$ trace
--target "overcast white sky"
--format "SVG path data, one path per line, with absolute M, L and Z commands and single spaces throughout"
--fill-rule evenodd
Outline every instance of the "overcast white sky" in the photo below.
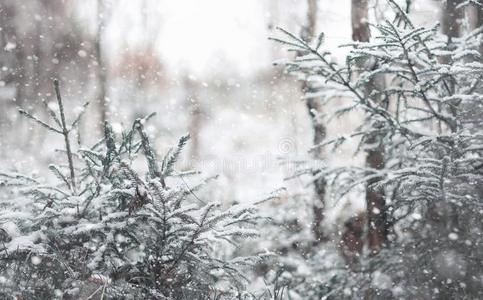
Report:
M 298 0 L 119 0 L 111 0 L 115 9 L 112 13 L 110 25 L 106 34 L 106 44 L 110 45 L 112 51 L 117 52 L 129 45 L 148 42 L 153 43 L 168 67 L 172 70 L 187 70 L 193 74 L 209 73 L 219 69 L 228 69 L 246 75 L 261 68 L 268 68 L 273 59 L 284 53 L 273 51 L 281 46 L 266 39 L 272 34 L 268 28 L 269 21 L 273 20 L 276 25 L 297 32 L 304 21 L 305 7 L 306 1 Z M 326 47 L 339 54 L 337 45 L 349 42 L 351 37 L 350 22 L 350 0 L 333 1 L 319 0 L 318 31 L 326 32 Z M 413 9 L 423 23 L 437 21 L 437 15 L 431 0 L 415 0 Z M 143 5 L 147 8 L 143 13 L 142 9 Z
M 269 20 L 274 20 L 274 25 L 298 31 L 303 22 L 305 1 L 289 0 L 281 0 L 274 4 L 267 0 L 170 0 L 146 1 L 148 9 L 146 13 L 141 13 L 142 1 L 119 0 L 113 1 L 115 9 L 111 17 L 111 22 L 106 35 L 106 42 L 116 52 L 126 47 L 126 44 L 133 45 L 147 41 L 154 42 L 165 63 L 172 69 L 188 69 L 194 73 L 212 72 L 214 68 L 227 68 L 237 70 L 243 75 L 262 68 L 267 68 L 275 57 L 273 48 L 281 48 L 277 44 L 268 40 L 271 33 L 268 27 Z M 320 9 L 320 27 L 328 28 L 328 41 L 333 44 L 348 41 L 350 37 L 349 0 L 339 2 L 325 3 Z M 275 15 L 270 13 L 275 7 Z

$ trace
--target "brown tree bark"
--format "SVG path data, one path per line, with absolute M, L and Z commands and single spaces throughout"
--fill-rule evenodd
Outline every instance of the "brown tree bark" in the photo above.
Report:
M 312 231 L 313 231 L 316 243 L 318 243 L 325 239 L 322 227 L 322 223 L 324 219 L 326 187 L 326 179 L 322 177 L 314 181 L 314 187 L 317 199 L 312 205 L 313 215 Z M 313 145 L 318 145 L 322 143 L 326 136 L 326 129 L 324 124 L 319 119 L 317 115 L 321 110 L 320 105 L 316 99 L 311 98 L 306 100 L 306 106 L 312 121 L 312 125 L 314 133 L 313 140 Z M 317 151 L 314 155 L 314 158 L 319 160 L 323 158 L 321 151 Z M 310 87 L 306 87 L 306 91 L 310 92 Z
M 368 23 L 368 0 L 352 0 L 351 11 L 352 34 L 352 38 L 354 41 L 365 42 L 369 42 L 370 38 L 370 29 Z
M 324 178 L 319 178 L 314 183 L 314 188 L 317 199 L 312 206 L 313 214 L 312 231 L 314 235 L 316 243 L 318 243 L 325 239 L 323 230 L 321 226 L 324 218 L 326 187 L 326 182 Z M 319 102 L 319 99 L 313 98 L 308 98 L 306 101 L 306 106 L 310 117 L 312 121 L 313 134 L 313 144 L 318 145 L 322 143 L 326 136 L 326 128 L 319 118 L 319 115 L 322 109 Z M 317 8 L 318 10 L 317 0 L 307 0 L 307 24 L 302 29 L 301 35 L 304 40 L 308 42 L 312 41 L 315 36 L 317 17 Z M 305 82 L 302 87 L 303 94 L 313 92 L 312 87 L 307 83 Z M 321 150 L 314 153 L 314 159 L 323 159 L 323 154 Z
M 366 222 L 366 217 L 365 213 L 361 213 L 347 220 L 344 225 L 345 230 L 341 238 L 340 244 L 340 248 L 342 255 L 345 259 L 346 265 L 353 269 L 358 265 L 360 255 L 362 254 L 364 241 L 363 240 L 363 235 Z
M 386 210 L 385 196 L 383 191 L 374 189 L 373 186 L 379 179 L 375 178 L 366 183 L 366 201 L 367 211 L 368 233 L 368 247 L 372 253 L 377 253 L 384 245 L 386 241 L 388 232 Z M 362 42 L 369 42 L 370 38 L 370 30 L 368 22 L 368 0 L 352 0 L 351 16 L 352 26 L 352 40 Z M 380 169 L 384 168 L 384 150 L 378 136 L 373 135 L 366 140 L 366 144 L 371 146 L 367 149 L 366 166 L 372 169 Z M 369 95 L 375 83 L 370 82 L 366 87 L 365 95 Z M 366 121 L 372 122 L 370 119 Z
M 367 217 L 369 231 L 368 232 L 368 247 L 373 254 L 377 253 L 384 245 L 387 239 L 388 230 L 387 213 L 387 209 L 385 201 L 385 193 L 381 190 L 376 190 L 373 186 L 381 179 L 375 178 L 368 181 L 366 185 L 366 195 Z M 376 169 L 380 169 L 384 168 L 384 150 L 382 146 L 379 146 L 374 149 L 367 150 L 366 164 L 369 168 Z M 367 144 L 372 144 L 379 143 L 379 137 L 375 136 L 368 139 Z

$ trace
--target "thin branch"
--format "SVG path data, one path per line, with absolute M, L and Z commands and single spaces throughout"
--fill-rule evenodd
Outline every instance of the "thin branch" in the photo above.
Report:
M 59 130 L 44 122 L 26 111 L 22 109 L 18 109 L 19 113 L 32 120 L 36 122 L 43 127 L 47 129 L 57 133 L 62 134 L 62 131 Z
M 67 127 L 65 118 L 64 109 L 61 96 L 59 87 L 59 83 L 56 78 L 53 82 L 60 113 L 62 128 L 62 134 L 64 137 L 65 144 L 70 173 L 71 185 L 73 192 L 76 193 L 75 174 L 71 148 L 69 138 L 69 131 Z

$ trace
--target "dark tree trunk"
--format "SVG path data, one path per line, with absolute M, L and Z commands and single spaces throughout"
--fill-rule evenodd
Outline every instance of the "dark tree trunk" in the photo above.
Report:
M 361 213 L 353 217 L 344 223 L 345 230 L 341 238 L 340 244 L 340 248 L 343 256 L 345 260 L 347 266 L 354 270 L 359 266 L 359 258 L 362 253 L 364 241 L 363 240 L 363 235 L 366 222 L 366 218 L 365 213 Z
M 324 218 L 326 187 L 326 179 L 322 177 L 314 181 L 314 187 L 317 199 L 312 205 L 314 220 L 313 218 L 312 229 L 317 244 L 324 239 L 324 233 L 322 227 L 322 223 Z M 326 136 L 326 129 L 324 124 L 320 120 L 317 115 L 321 110 L 320 103 L 315 99 L 311 98 L 307 99 L 306 106 L 312 121 L 312 125 L 314 133 L 313 140 L 313 145 L 318 145 L 322 143 Z M 323 155 L 320 150 L 313 154 L 315 159 L 322 159 Z M 310 88 L 306 86 L 305 90 L 310 92 Z
M 377 253 L 385 244 L 387 237 L 387 222 L 385 196 L 383 191 L 374 189 L 373 186 L 379 179 L 375 178 L 366 183 L 366 201 L 367 211 L 368 233 L 368 247 L 372 253 Z M 352 0 L 351 18 L 352 22 L 352 37 L 354 41 L 365 42 L 369 42 L 370 38 L 370 29 L 368 23 L 368 0 Z M 379 136 L 370 136 L 365 143 L 371 147 L 366 150 L 367 154 L 366 161 L 366 166 L 371 169 L 382 169 L 384 166 L 384 151 Z M 369 82 L 365 89 L 366 96 L 370 94 L 371 89 L 375 86 L 375 82 Z M 364 64 L 368 62 L 360 62 Z M 371 122 L 371 120 L 366 121 Z
M 387 223 L 387 216 L 385 198 L 384 192 L 381 190 L 377 190 L 372 186 L 380 180 L 375 178 L 367 181 L 366 192 L 367 218 L 369 228 L 368 237 L 368 246 L 372 253 L 377 253 L 384 245 L 386 241 L 388 232 Z M 384 166 L 384 150 L 382 146 L 380 146 L 374 149 L 367 150 L 366 164 L 369 168 L 376 169 L 382 169 Z M 368 144 L 375 143 L 380 143 L 377 136 L 375 136 L 368 140 Z
M 447 35 L 449 40 L 460 35 L 461 31 L 461 26 L 460 21 L 463 17 L 464 12 L 462 8 L 458 9 L 457 10 L 457 6 L 462 3 L 462 0 L 444 0 L 443 3 L 442 13 L 441 20 L 441 29 L 444 34 Z
M 471 8 L 473 9 L 474 15 L 473 29 L 475 29 L 479 28 L 483 26 L 483 0 L 477 0 L 477 4 L 473 4 Z M 483 38 L 480 42 L 479 49 L 480 55 L 483 55 Z M 480 60 L 481 62 L 481 57 Z
M 479 6 L 477 6 L 477 27 L 479 27 L 483 26 L 483 1 L 480 0 L 479 2 L 478 0 Z
M 368 23 L 368 0 L 352 0 L 351 12 L 352 34 L 352 39 L 355 41 L 364 42 L 368 42 L 370 39 L 370 29 Z
M 312 231 L 314 235 L 316 243 L 318 243 L 325 239 L 322 224 L 324 218 L 326 187 L 326 182 L 324 178 L 318 178 L 314 183 L 314 189 L 317 198 L 312 207 L 313 211 Z M 310 117 L 312 121 L 312 126 L 314 134 L 313 139 L 313 144 L 317 145 L 322 143 L 326 136 L 326 128 L 319 118 L 319 115 L 322 109 L 318 99 L 314 98 L 310 98 L 306 100 L 306 106 Z M 308 42 L 312 41 L 314 39 L 315 35 L 317 16 L 317 0 L 307 0 L 307 24 L 302 29 L 301 37 Z M 310 85 L 306 81 L 302 87 L 303 94 L 309 93 L 313 91 Z M 323 155 L 320 150 L 313 154 L 315 159 L 322 159 Z

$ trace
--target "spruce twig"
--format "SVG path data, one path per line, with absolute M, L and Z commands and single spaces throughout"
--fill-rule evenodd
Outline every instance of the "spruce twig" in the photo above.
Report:
M 70 129 L 68 128 L 66 123 L 64 109 L 59 87 L 59 83 L 57 79 L 54 79 L 54 89 L 56 94 L 56 98 L 58 103 L 60 116 L 60 121 L 55 112 L 43 101 L 51 117 L 60 128 L 56 128 L 41 120 L 23 109 L 19 109 L 19 113 L 32 120 L 36 122 L 47 129 L 59 134 L 63 135 L 65 144 L 66 152 L 70 174 L 70 184 L 66 182 L 74 194 L 76 193 L 75 174 L 74 166 L 73 161 L 73 155 L 70 144 L 69 135 Z M 77 124 L 82 114 L 82 112 L 73 123 L 72 128 Z M 86 104 L 82 107 L 84 108 L 88 105 Z M 61 173 L 55 174 L 63 176 Z
M 166 188 L 166 184 L 162 173 L 158 165 L 156 155 L 153 150 L 148 136 L 144 129 L 144 125 L 143 125 L 145 121 L 142 119 L 137 119 L 134 124 L 135 130 L 136 128 L 141 138 L 142 145 L 144 152 L 144 154 L 147 160 L 150 176 L 153 178 L 159 178 L 161 184 L 163 188 Z
M 59 108 L 61 122 L 62 128 L 62 134 L 64 137 L 65 144 L 70 173 L 71 186 L 74 193 L 76 192 L 75 178 L 75 174 L 71 149 L 69 137 L 69 131 L 67 127 L 63 105 L 59 87 L 59 83 L 57 79 L 54 79 L 54 87 Z
M 61 134 L 63 133 L 59 130 L 53 127 L 45 122 L 34 116 L 28 112 L 22 109 L 18 109 L 19 113 L 28 118 L 36 122 L 43 127 L 47 129 L 57 133 Z

